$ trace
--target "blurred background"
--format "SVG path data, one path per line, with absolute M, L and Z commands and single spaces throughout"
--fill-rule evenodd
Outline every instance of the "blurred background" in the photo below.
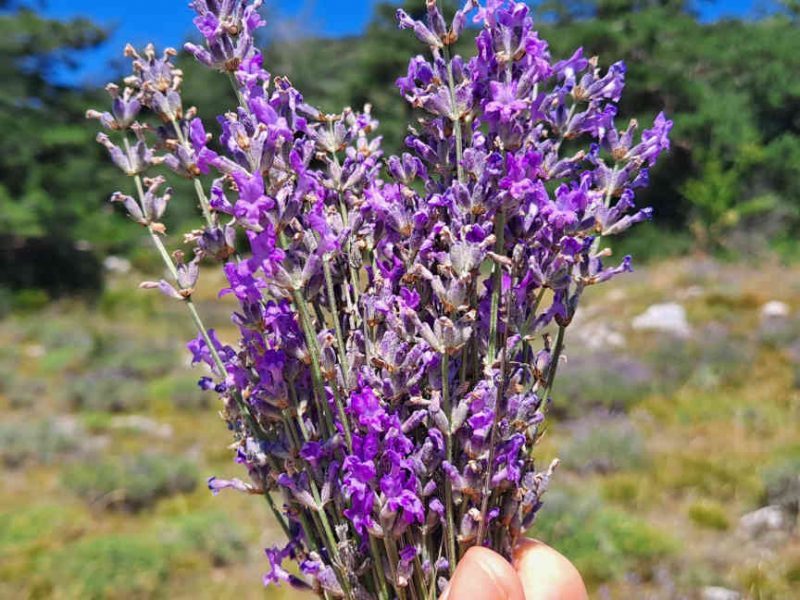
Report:
M 621 115 L 647 121 L 662 107 L 675 122 L 672 151 L 652 175 L 652 186 L 640 201 L 656 207 L 656 219 L 618 243 L 615 252 L 635 254 L 637 272 L 590 296 L 571 334 L 548 432 L 538 453 L 544 465 L 557 455 L 563 462 L 532 534 L 553 544 L 578 564 L 597 598 L 787 599 L 800 597 L 800 540 L 796 531 L 800 488 L 800 2 L 650 0 L 571 0 L 531 3 L 555 58 L 582 45 L 605 65 L 624 58 L 630 70 Z M 111 166 L 83 117 L 86 107 L 105 108 L 103 85 L 125 73 L 120 51 L 126 41 L 181 47 L 193 29 L 185 2 L 66 0 L 23 2 L 0 0 L 0 469 L 0 598 L 282 598 L 297 594 L 261 589 L 262 548 L 277 537 L 262 502 L 232 494 L 214 499 L 204 486 L 206 476 L 242 476 L 231 460 L 228 435 L 209 396 L 200 394 L 183 348 L 193 331 L 178 307 L 135 287 L 161 270 L 137 228 L 107 204 L 110 193 L 127 183 Z M 420 45 L 393 25 L 396 4 L 353 0 L 268 1 L 267 69 L 288 75 L 311 103 L 333 110 L 370 103 L 381 122 L 388 152 L 399 150 L 409 114 L 392 85 Z M 187 103 L 197 105 L 208 123 L 234 102 L 225 81 L 182 57 Z M 193 201 L 179 181 L 168 215 L 172 248 L 194 223 Z M 208 273 L 199 290 L 201 308 L 222 334 L 233 340 L 225 305 L 213 300 L 221 283 Z M 423 0 L 413 0 L 405 8 L 418 12 Z

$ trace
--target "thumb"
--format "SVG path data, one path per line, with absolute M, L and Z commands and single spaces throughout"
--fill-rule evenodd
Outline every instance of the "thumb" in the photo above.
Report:
M 523 589 L 518 576 L 510 563 L 497 553 L 482 547 L 473 547 L 465 555 L 459 564 L 448 588 L 440 600 L 525 600 Z
M 588 596 L 585 585 L 578 571 L 567 559 L 555 550 L 536 540 L 530 539 L 525 539 L 520 542 L 515 550 L 514 563 L 526 595 L 526 600 L 587 600 Z

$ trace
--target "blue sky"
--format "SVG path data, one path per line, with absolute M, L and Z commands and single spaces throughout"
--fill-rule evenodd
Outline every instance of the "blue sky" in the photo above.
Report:
M 127 41 L 139 47 L 152 40 L 158 47 L 172 46 L 177 47 L 193 32 L 192 17 L 194 13 L 188 7 L 189 0 L 47 0 L 44 11 L 47 16 L 59 19 L 66 19 L 74 17 L 87 17 L 112 29 L 113 35 L 107 44 L 97 52 L 87 53 L 83 68 L 77 73 L 63 73 L 58 76 L 67 80 L 94 79 L 111 58 L 118 57 Z M 302 26 L 305 31 L 334 36 L 356 34 L 364 29 L 370 17 L 374 0 L 265 0 L 266 11 L 272 26 L 291 21 Z
M 178 47 L 192 30 L 191 15 L 187 0 L 48 0 L 45 11 L 48 16 L 61 19 L 83 16 L 113 28 L 114 33 L 110 41 L 101 49 L 86 56 L 83 69 L 76 73 L 60 75 L 67 80 L 102 79 L 101 72 L 110 59 L 118 55 L 127 41 L 139 47 L 151 40 L 161 48 L 168 45 Z M 266 0 L 271 23 L 275 26 L 293 19 L 294 24 L 309 32 L 338 36 L 360 33 L 368 23 L 373 5 L 378 0 Z M 755 4 L 753 0 L 721 0 L 709 3 L 701 0 L 700 7 L 705 19 L 746 14 Z

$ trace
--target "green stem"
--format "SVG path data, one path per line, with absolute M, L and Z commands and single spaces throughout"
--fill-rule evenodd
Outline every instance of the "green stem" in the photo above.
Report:
M 489 453 L 483 485 L 479 524 L 476 545 L 482 547 L 486 534 L 488 510 L 491 493 L 491 480 L 493 473 L 495 455 L 498 442 L 497 438 L 501 414 L 501 403 L 505 393 L 507 360 L 507 340 L 510 327 L 512 305 L 510 288 L 507 294 L 506 301 L 507 311 L 506 318 L 507 322 L 504 330 L 501 357 L 500 375 L 497 387 L 494 415 L 490 436 Z
M 242 93 L 239 85 L 233 73 L 228 73 L 228 78 L 234 92 L 241 107 L 249 112 L 249 108 Z
M 332 318 L 339 351 L 339 358 L 344 384 L 347 385 L 347 380 L 349 373 L 349 365 L 344 338 L 339 318 L 339 312 L 335 294 L 335 289 L 330 264 L 328 260 L 323 260 L 323 269 L 327 292 L 329 300 L 329 307 L 332 314 Z
M 344 285 L 345 298 L 353 321 L 360 316 L 354 308 L 358 304 L 359 298 L 358 275 L 355 268 L 350 264 L 349 255 L 352 254 L 352 234 L 348 239 L 348 256 L 345 257 L 351 282 L 353 296 L 352 300 L 348 287 Z M 342 191 L 337 189 L 339 211 L 345 228 L 349 226 L 349 218 Z M 341 164 L 337 154 L 334 150 L 331 155 L 335 165 L 341 170 Z M 334 132 L 333 122 L 331 121 L 329 126 L 332 136 Z
M 455 537 L 455 527 L 452 485 L 449 477 L 445 476 L 445 501 L 447 526 L 445 532 L 447 557 L 450 565 L 450 570 L 453 574 L 458 557 L 456 552 Z M 452 416 L 452 410 L 449 389 L 449 365 L 450 359 L 447 352 L 443 352 L 441 358 L 442 398 L 442 405 L 448 420 L 448 430 L 446 434 L 446 459 L 451 465 L 453 462 L 453 443 L 450 423 Z
M 563 350 L 566 326 L 559 326 L 557 336 L 550 363 L 546 385 L 542 400 L 546 403 L 554 384 L 560 358 Z
M 390 569 L 392 576 L 392 583 L 397 595 L 400 600 L 406 600 L 405 589 L 399 585 L 397 573 L 397 566 L 399 562 L 399 557 L 395 541 L 391 537 L 391 532 L 386 531 L 384 535 L 384 545 L 387 552 Z
M 461 117 L 458 113 L 457 97 L 449 46 L 444 47 L 445 59 L 447 63 L 448 84 L 451 106 L 451 118 L 456 145 L 456 169 L 459 183 L 465 183 L 465 175 L 463 167 L 463 132 L 462 128 Z
M 531 333 L 531 328 L 535 320 L 539 306 L 540 306 L 547 289 L 548 288 L 542 287 L 539 292 L 526 320 L 520 331 L 520 339 L 514 346 L 512 349 L 512 355 L 516 353 L 520 346 L 526 347 L 530 343 L 526 340 Z
M 204 190 L 202 184 L 198 178 L 193 176 L 192 179 L 196 194 L 203 214 L 208 225 L 213 227 L 215 225 L 209 202 Z M 192 149 L 188 141 L 182 131 L 178 122 L 174 118 L 171 119 L 171 123 L 180 143 L 185 147 L 190 150 Z
M 264 491 L 264 496 L 270 510 L 283 531 L 287 537 L 287 539 L 291 539 L 291 534 L 288 526 L 283 516 L 279 511 L 276 506 L 269 492 Z
M 376 538 L 370 534 L 369 537 L 370 552 L 371 552 L 373 561 L 376 565 L 377 577 L 376 577 L 382 599 L 389 600 L 390 597 L 388 588 L 386 584 L 386 578 L 380 552 L 377 543 Z
M 311 360 L 312 382 L 317 400 L 324 417 L 331 436 L 335 434 L 336 430 L 327 400 L 327 396 L 321 371 L 320 358 L 321 352 L 306 301 L 302 294 L 299 290 L 292 290 L 292 299 L 300 317 L 301 324 Z M 334 386 L 334 396 L 338 414 L 344 428 L 345 440 L 349 449 L 353 448 L 349 426 L 343 404 L 338 392 L 337 386 Z M 280 246 L 285 249 L 289 246 L 284 231 L 279 234 Z
M 502 270 L 501 265 L 496 263 L 494 266 L 492 296 L 490 314 L 490 322 L 487 357 L 487 367 L 491 367 L 494 363 L 496 359 L 497 335 L 498 317 L 502 290 Z M 505 234 L 505 213 L 502 211 L 496 215 L 495 226 L 496 238 L 495 253 L 499 255 L 503 254 L 505 242 L 504 238 Z
M 328 549 L 332 556 L 335 566 L 337 577 L 345 593 L 346 598 L 351 598 L 353 597 L 349 581 L 348 574 L 342 565 L 338 549 L 338 545 L 332 529 L 324 506 L 319 506 L 319 510 L 312 513 L 321 524 L 323 530 L 329 547 Z M 319 505 L 321 501 L 316 486 L 312 478 L 309 478 L 312 492 L 315 502 Z
M 312 383 L 317 401 L 324 418 L 330 434 L 333 436 L 336 430 L 333 424 L 333 420 L 327 400 L 327 394 L 324 387 L 324 383 L 321 371 L 320 360 L 320 351 L 315 330 L 312 324 L 307 304 L 301 293 L 297 290 L 293 290 L 292 295 L 293 301 L 300 317 L 301 324 L 311 360 Z
M 604 205 L 607 209 L 610 205 L 612 197 L 614 190 L 610 184 L 605 193 L 604 198 Z M 598 235 L 595 239 L 592 246 L 591 250 L 592 254 L 597 252 L 602 239 L 602 235 Z M 619 171 L 619 165 L 615 164 L 613 168 L 612 173 L 610 178 L 612 182 L 615 180 L 617 175 Z

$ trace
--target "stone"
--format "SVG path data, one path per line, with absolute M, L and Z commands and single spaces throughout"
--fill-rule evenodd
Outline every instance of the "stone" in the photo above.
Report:
M 741 594 L 733 590 L 717 586 L 709 586 L 704 588 L 703 588 L 701 596 L 702 600 L 741 600 Z
M 794 527 L 794 521 L 781 506 L 771 505 L 746 514 L 741 517 L 739 523 L 740 530 L 749 537 L 754 539 L 766 534 L 774 532 L 788 532 Z
M 664 303 L 650 306 L 645 312 L 633 319 L 632 324 L 634 329 L 642 331 L 657 331 L 667 333 L 679 337 L 687 337 L 691 334 L 691 329 L 688 322 L 685 308 L 681 305 L 677 303 Z
M 791 311 L 790 307 L 786 303 L 778 301 L 771 301 L 764 304 L 761 309 L 761 317 L 764 319 L 780 319 L 789 318 Z
M 115 256 L 108 256 L 103 261 L 103 265 L 106 270 L 112 273 L 123 275 L 128 274 L 132 269 L 131 262 L 126 258 Z

